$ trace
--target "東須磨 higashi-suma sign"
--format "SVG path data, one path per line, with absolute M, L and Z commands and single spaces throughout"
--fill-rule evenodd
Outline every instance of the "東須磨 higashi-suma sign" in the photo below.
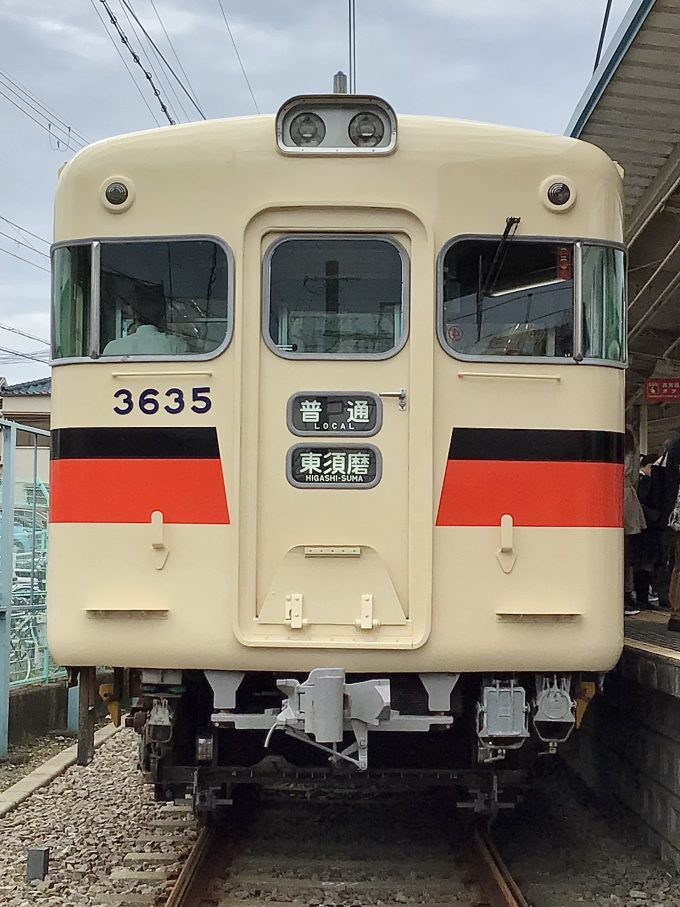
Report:
M 354 436 L 365 437 L 375 434 L 380 429 L 382 420 L 382 405 L 378 396 L 368 392 L 327 393 L 301 392 L 295 394 L 289 399 L 287 417 L 290 432 L 300 436 Z
M 380 481 L 382 464 L 380 451 L 372 445 L 356 446 L 341 446 L 297 445 L 289 450 L 287 458 L 287 476 L 290 483 L 296 487 L 305 488 L 369 488 L 374 486 Z

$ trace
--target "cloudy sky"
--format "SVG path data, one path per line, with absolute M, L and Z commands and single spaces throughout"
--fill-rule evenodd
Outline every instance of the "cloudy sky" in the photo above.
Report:
M 41 338 L 49 337 L 49 276 L 48 243 L 52 234 L 52 203 L 58 167 L 74 153 L 56 139 L 58 125 L 65 123 L 88 141 L 154 126 L 165 118 L 143 74 L 114 32 L 102 0 L 0 0 L 0 250 L 0 322 Z M 460 117 L 562 133 L 591 76 L 606 0 L 389 0 L 357 0 L 357 88 L 384 97 L 400 112 Z M 250 93 L 217 0 L 127 0 L 166 58 L 179 69 L 165 33 L 169 36 L 207 118 L 254 114 L 256 102 L 261 112 L 274 112 L 286 98 L 299 93 L 330 91 L 334 71 L 347 68 L 347 0 L 221 0 L 251 87 Z M 48 374 L 48 366 L 27 359 L 15 363 L 0 349 L 0 373 L 13 383 Z M 120 0 L 105 0 L 138 54 L 152 53 Z M 0 348 L 33 353 L 46 349 L 39 342 L 0 329 Z M 195 117 L 184 95 L 185 115 L 162 75 L 158 83 L 182 122 Z M 607 36 L 612 38 L 631 1 L 614 0 Z M 17 83 L 30 92 L 21 102 Z M 7 250 L 31 261 L 31 265 L 9 256 Z M 31 232 L 18 233 L 13 223 Z

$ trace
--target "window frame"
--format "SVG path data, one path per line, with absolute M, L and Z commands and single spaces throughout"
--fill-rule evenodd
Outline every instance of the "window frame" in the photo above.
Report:
M 436 268 L 437 291 L 436 306 L 436 331 L 439 344 L 445 353 L 458 361 L 508 364 L 597 365 L 623 369 L 628 367 L 627 322 L 627 250 L 623 243 L 603 239 L 546 235 L 541 234 L 516 236 L 512 239 L 512 243 L 540 242 L 569 245 L 574 248 L 574 285 L 572 319 L 573 333 L 573 352 L 571 357 L 541 356 L 510 356 L 478 355 L 458 352 L 447 343 L 443 328 L 444 300 L 444 261 L 447 253 L 455 244 L 466 241 L 500 241 L 502 234 L 477 234 L 467 233 L 454 236 L 443 245 L 437 257 Z M 582 246 L 607 247 L 624 251 L 624 279 L 623 336 L 626 343 L 626 357 L 621 361 L 583 356 L 585 315 L 583 309 L 582 259 Z
M 59 241 L 52 244 L 50 251 L 52 278 L 52 294 L 50 302 L 51 318 L 51 354 L 56 348 L 56 326 L 54 296 L 54 254 L 58 249 L 79 246 L 89 246 L 91 250 L 91 299 L 89 356 L 50 358 L 50 365 L 54 367 L 64 364 L 83 363 L 168 362 L 190 362 L 211 360 L 222 354 L 230 345 L 234 331 L 234 278 L 235 260 L 233 252 L 226 240 L 213 234 L 172 234 L 167 235 L 97 237 L 88 237 Z M 93 355 L 93 336 L 97 336 L 97 348 L 100 342 L 99 331 L 101 314 L 100 293 L 101 272 L 99 267 L 95 273 L 94 262 L 100 263 L 101 244 L 123 244 L 147 242 L 170 242 L 175 241 L 211 241 L 225 252 L 227 261 L 227 329 L 224 340 L 216 349 L 208 353 L 170 354 L 147 354 L 105 355 L 99 351 L 97 355 Z
M 297 231 L 279 236 L 266 248 L 262 262 L 262 318 L 261 333 L 266 346 L 279 357 L 284 359 L 304 361 L 358 361 L 362 360 L 377 361 L 389 359 L 401 352 L 408 340 L 410 329 L 410 259 L 406 248 L 389 233 L 338 231 L 311 232 Z M 273 341 L 270 334 L 271 300 L 271 262 L 276 249 L 286 242 L 299 239 L 312 240 L 364 240 L 381 241 L 391 244 L 398 252 L 401 262 L 402 287 L 401 292 L 402 318 L 402 331 L 398 343 L 388 351 L 377 353 L 302 353 L 281 350 Z

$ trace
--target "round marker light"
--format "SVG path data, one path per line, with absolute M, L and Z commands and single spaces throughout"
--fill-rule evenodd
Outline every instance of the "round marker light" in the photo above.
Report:
M 128 188 L 121 182 L 116 181 L 109 184 L 105 191 L 106 200 L 113 205 L 122 205 L 128 198 Z
M 299 114 L 294 117 L 290 125 L 290 132 L 291 138 L 296 145 L 301 146 L 316 146 L 320 145 L 326 134 L 326 128 L 323 120 L 316 114 L 309 112 Z
M 368 112 L 363 112 L 354 116 L 350 122 L 348 130 L 349 136 L 354 145 L 361 147 L 372 147 L 377 146 L 384 137 L 385 129 L 383 121 L 378 115 Z
M 548 198 L 551 203 L 557 206 L 562 206 L 568 203 L 571 197 L 571 191 L 568 185 L 562 182 L 553 183 L 548 189 L 547 194 Z

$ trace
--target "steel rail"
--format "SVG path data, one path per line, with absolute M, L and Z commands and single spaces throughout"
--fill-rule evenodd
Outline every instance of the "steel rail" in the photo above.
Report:
M 205 859 L 215 839 L 215 829 L 210 826 L 204 826 L 200 832 L 178 876 L 170 894 L 165 902 L 164 907 L 185 907 L 191 894 Z
M 482 887 L 491 907 L 531 907 L 511 875 L 497 849 L 485 825 L 479 825 L 474 830 L 473 841 L 477 867 L 479 871 L 479 882 Z

